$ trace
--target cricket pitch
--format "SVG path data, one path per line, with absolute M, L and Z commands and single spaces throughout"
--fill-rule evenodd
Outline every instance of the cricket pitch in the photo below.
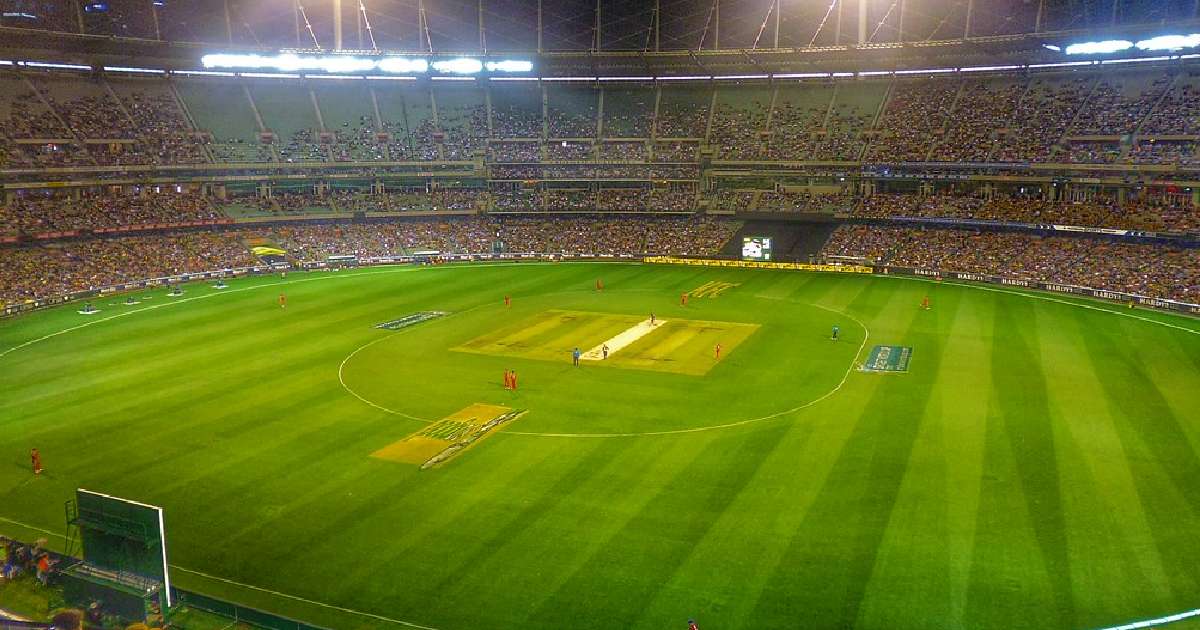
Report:
M 548 309 L 514 325 L 498 329 L 454 348 L 455 351 L 570 363 L 573 349 L 585 350 L 584 364 L 675 373 L 697 376 L 706 374 L 719 363 L 715 351 L 717 344 L 721 346 L 721 361 L 726 360 L 738 346 L 759 329 L 758 324 L 693 320 L 674 318 L 666 321 L 658 320 L 651 326 L 645 317 L 631 315 Z M 608 359 L 603 358 L 601 350 L 604 344 L 609 346 Z

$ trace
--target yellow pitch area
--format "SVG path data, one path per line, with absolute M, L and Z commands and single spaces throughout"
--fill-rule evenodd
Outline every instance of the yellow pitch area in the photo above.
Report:
M 646 324 L 644 316 L 559 310 L 549 310 L 482 336 L 452 349 L 456 351 L 554 361 L 570 364 L 572 350 L 577 347 L 585 352 L 607 343 L 613 348 L 607 359 L 597 360 L 586 356 L 585 367 L 605 366 L 668 372 L 699 376 L 705 374 L 716 365 L 715 348 L 718 343 L 722 346 L 721 360 L 725 360 L 736 348 L 759 328 L 759 324 L 692 320 L 670 317 L 648 331 L 640 332 L 632 343 L 624 345 L 615 342 L 626 332 Z
M 507 407 L 477 403 L 456 412 L 402 439 L 372 453 L 371 457 L 392 462 L 421 465 L 479 427 L 494 419 L 512 410 Z
M 545 311 L 511 325 L 483 335 L 453 349 L 462 352 L 517 357 L 571 363 L 571 351 L 576 347 L 586 350 L 602 343 L 643 320 L 642 316 L 561 310 L 554 309 Z
M 704 375 L 720 362 L 726 360 L 736 348 L 759 328 L 759 324 L 672 319 L 650 334 L 643 337 L 601 363 L 617 367 L 670 372 L 699 376 Z M 720 360 L 716 359 L 715 346 L 721 344 Z

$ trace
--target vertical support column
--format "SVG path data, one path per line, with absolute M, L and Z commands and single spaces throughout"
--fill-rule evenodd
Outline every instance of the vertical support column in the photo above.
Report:
M 715 0 L 714 5 L 714 49 L 720 49 L 719 41 L 720 21 L 720 0 Z
M 778 49 L 779 47 L 780 23 L 781 17 L 781 4 L 780 0 L 775 0 L 775 12 L 773 48 Z
M 149 11 L 151 16 L 154 29 L 155 39 L 160 40 L 162 39 L 159 19 L 157 11 L 155 6 L 153 0 L 147 0 Z
M 835 22 L 835 32 L 834 45 L 836 46 L 841 45 L 842 29 L 842 23 L 844 10 L 844 0 L 835 0 L 837 3 L 837 12 Z
M 661 26 L 660 0 L 655 0 L 654 27 L 654 39 L 655 45 L 654 50 L 659 53 L 660 50 L 660 24 Z M 1200 8 L 1200 0 L 1197 0 L 1198 6 Z
M 300 49 L 301 45 L 300 4 L 298 0 L 293 0 L 292 4 L 293 6 L 295 41 L 295 46 Z
M 605 91 L 603 87 L 600 86 L 598 98 L 598 111 L 596 124 L 595 137 L 598 139 L 603 137 L 604 131 L 603 125 L 605 100 Z
M 478 0 L 478 24 L 480 53 L 486 55 L 487 51 L 483 0 Z
M 1042 23 L 1044 14 L 1045 0 L 1039 0 L 1038 8 L 1035 20 L 1034 33 L 1040 33 L 1042 29 Z M 1198 0 L 1197 6 L 1200 7 L 1200 0 Z
M 84 34 L 86 32 L 82 7 L 81 2 L 83 0 L 77 0 L 73 3 L 75 8 L 78 29 L 80 34 Z
M 342 0 L 333 0 L 333 14 L 334 36 L 334 50 L 343 50 L 343 21 Z
M 224 0 L 223 4 L 226 35 L 228 44 L 232 44 L 232 23 L 229 5 L 229 0 Z
M 542 0 L 538 0 L 537 9 L 537 51 L 539 54 L 543 53 L 543 11 Z
M 1113 0 L 1111 11 L 1111 25 L 1114 26 L 1117 24 L 1119 8 L 1119 0 Z
M 542 131 L 541 138 L 544 142 L 549 137 L 548 120 L 548 93 L 545 83 L 539 79 L 538 81 L 541 91 L 542 117 Z
M 896 41 L 902 43 L 904 40 L 904 21 L 906 9 L 906 0 L 899 0 L 899 14 L 897 32 L 897 37 Z
M 598 52 L 601 50 L 602 39 L 601 14 L 601 0 L 596 0 L 594 15 L 593 51 Z
M 857 41 L 860 46 L 866 43 L 867 37 L 867 16 L 869 5 L 869 0 L 858 0 L 858 34 Z
M 964 24 L 964 39 L 970 38 L 971 26 L 974 10 L 974 0 L 968 0 L 966 16 Z M 1039 5 L 1039 20 L 1041 13 L 1041 5 Z

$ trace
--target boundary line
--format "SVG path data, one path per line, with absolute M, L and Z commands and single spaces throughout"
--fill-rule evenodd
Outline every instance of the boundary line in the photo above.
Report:
M 1200 616 L 1200 609 L 1194 609 L 1188 611 L 1142 621 L 1128 623 L 1123 625 L 1104 628 L 1101 630 L 1134 630 L 1168 624 L 1194 617 Z

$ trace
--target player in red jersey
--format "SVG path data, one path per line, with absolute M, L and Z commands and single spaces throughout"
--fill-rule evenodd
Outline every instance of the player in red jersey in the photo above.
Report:
M 511 299 L 509 295 L 505 295 L 504 298 L 504 303 L 505 307 L 510 307 L 511 305 Z
M 282 308 L 286 308 L 287 300 L 285 293 L 280 293 L 278 299 L 279 306 Z
M 43 470 L 40 453 L 37 448 L 33 448 L 30 453 L 31 459 L 32 470 L 35 475 L 40 475 Z
M 928 295 L 925 295 L 922 300 L 921 307 L 924 310 L 929 310 L 930 306 L 930 303 Z
M 518 388 L 518 378 L 517 374 L 514 370 L 510 372 L 510 377 L 511 389 L 515 392 Z
M 596 282 L 595 287 L 597 291 L 602 291 L 604 287 L 601 279 L 597 279 Z
M 681 306 L 686 307 L 688 302 L 688 292 L 687 294 L 686 292 L 681 294 L 680 303 Z

